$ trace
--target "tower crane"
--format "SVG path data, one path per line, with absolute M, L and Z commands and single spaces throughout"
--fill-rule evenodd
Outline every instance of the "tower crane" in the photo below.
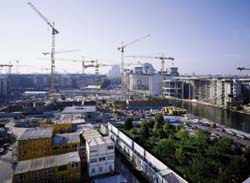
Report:
M 55 93 L 55 55 L 54 57 L 55 53 L 55 35 L 59 34 L 59 32 L 55 27 L 54 21 L 53 23 L 50 23 L 46 17 L 30 2 L 28 2 L 28 5 L 43 19 L 48 25 L 52 30 L 52 40 L 51 53 L 47 53 L 51 55 L 51 76 L 50 91 L 50 95 L 54 95 Z
M 126 47 L 133 44 L 146 38 L 150 36 L 150 34 L 146 35 L 142 37 L 139 38 L 127 43 L 128 44 L 124 44 L 122 41 L 121 47 L 116 48 L 119 49 L 117 50 L 121 52 L 121 88 L 120 93 L 122 96 L 125 91 L 125 84 L 124 86 L 125 82 L 124 84 L 125 77 L 124 79 L 125 76 L 124 71 L 124 52 Z
M 237 67 L 237 70 L 241 71 L 246 70 L 250 70 L 250 68 L 242 67 Z
M 100 90 L 99 86 L 100 84 L 98 76 L 99 76 L 99 69 L 100 67 L 113 66 L 112 64 L 102 64 L 97 61 L 99 60 L 95 60 L 95 63 L 91 62 L 91 64 L 85 65 L 84 66 L 85 70 L 87 68 L 93 67 L 91 68 L 95 68 L 96 82 L 96 101 L 97 101 L 100 94 Z
M 173 57 L 157 56 L 128 56 L 126 57 L 137 58 L 146 58 L 155 59 L 159 59 L 161 62 L 161 79 L 162 87 L 161 91 L 162 97 L 164 96 L 163 92 L 163 88 L 164 76 L 165 64 L 166 60 L 172 60 L 173 62 L 174 58 Z

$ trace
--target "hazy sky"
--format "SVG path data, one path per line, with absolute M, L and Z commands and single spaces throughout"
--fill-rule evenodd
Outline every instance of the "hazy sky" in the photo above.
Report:
M 164 54 L 175 58 L 175 66 L 178 66 L 181 73 L 214 74 L 222 73 L 227 74 L 240 73 L 234 69 L 238 66 L 250 66 L 250 0 L 244 0 L 125 0 L 32 0 L 31 2 L 51 21 L 55 21 L 57 29 L 61 32 L 56 37 L 56 50 L 64 50 L 79 49 L 82 51 L 55 55 L 58 58 L 65 58 L 80 59 L 83 55 L 87 59 L 95 59 L 97 58 L 107 60 L 101 62 L 109 64 L 120 63 L 120 53 L 116 50 L 122 41 L 128 42 L 147 34 L 151 34 L 151 36 L 126 48 L 125 53 L 127 55 L 158 56 Z M 45 57 L 40 53 L 46 51 L 50 51 L 51 43 L 51 31 L 46 24 L 27 4 L 28 1 L 20 0 L 0 0 L 0 20 L 1 24 L 0 35 L 1 64 L 12 62 L 14 65 L 17 58 L 20 62 L 20 70 L 23 72 L 38 72 L 42 68 L 50 68 L 49 55 L 47 60 L 40 60 Z M 56 70 L 68 72 L 81 72 L 81 67 L 80 63 L 56 61 Z M 161 64 L 158 60 L 140 59 L 142 61 L 152 62 L 158 70 Z M 132 62 L 136 60 L 127 57 L 125 62 Z

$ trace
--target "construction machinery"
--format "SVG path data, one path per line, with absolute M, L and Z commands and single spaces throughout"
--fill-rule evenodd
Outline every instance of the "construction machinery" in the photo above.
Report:
M 52 30 L 52 42 L 51 53 L 47 53 L 51 55 L 51 77 L 50 90 L 50 94 L 52 97 L 55 93 L 55 35 L 59 34 L 59 32 L 55 27 L 55 23 L 50 23 L 46 17 L 30 2 L 28 2 L 28 5 L 43 19 L 48 25 Z
M 124 44 L 123 41 L 121 47 L 116 48 L 119 49 L 117 50 L 121 52 L 121 88 L 120 93 L 122 96 L 125 92 L 125 82 L 124 84 L 125 80 L 124 65 L 124 52 L 126 47 L 144 39 L 150 36 L 150 34 L 146 35 L 142 37 L 139 38 L 127 43 L 128 44 Z
M 164 76 L 165 64 L 166 60 L 172 60 L 173 62 L 174 58 L 173 57 L 157 56 L 128 56 L 126 57 L 137 58 L 146 58 L 155 59 L 159 59 L 161 62 L 161 79 L 162 87 L 162 91 L 161 92 L 163 98 L 164 96 L 163 88 L 164 80 Z
M 77 49 L 72 49 L 74 50 L 65 50 L 54 52 L 54 54 L 67 53 L 76 52 L 77 51 L 81 51 Z M 43 52 L 42 54 L 46 56 L 47 55 L 51 55 L 51 52 Z
M 237 67 L 237 70 L 241 71 L 246 70 L 250 70 L 250 68 L 242 67 Z

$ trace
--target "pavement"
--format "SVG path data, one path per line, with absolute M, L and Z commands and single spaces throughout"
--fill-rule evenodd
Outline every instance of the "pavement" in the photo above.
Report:
M 12 166 L 13 152 L 14 151 L 16 150 L 13 150 L 16 145 L 16 143 L 13 143 L 6 151 L 3 155 L 0 155 L 0 165 L 1 169 L 0 174 L 0 182 L 3 183 L 11 183 L 12 181 L 13 170 Z M 13 133 L 17 136 L 17 138 L 21 136 L 22 134 L 27 128 L 18 128 L 14 127 L 14 123 L 12 122 L 10 122 L 5 126 L 11 128 Z

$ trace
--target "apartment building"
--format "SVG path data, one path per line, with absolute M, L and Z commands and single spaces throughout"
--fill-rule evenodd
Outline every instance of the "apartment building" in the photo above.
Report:
M 83 132 L 83 136 L 86 142 L 86 150 L 87 164 L 89 176 L 91 177 L 100 175 L 114 172 L 115 168 L 114 166 L 115 158 L 115 153 L 114 148 L 115 150 L 114 144 L 110 137 L 104 137 L 100 135 L 100 133 L 95 130 L 90 128 L 88 129 L 84 128 L 87 129 Z
M 69 153 L 58 155 L 49 156 L 41 158 L 37 158 L 29 160 L 19 161 L 14 172 L 13 177 L 13 183 L 31 183 L 38 182 L 36 183 L 43 182 L 50 183 L 73 182 L 79 182 L 81 177 L 81 167 L 80 158 L 78 152 L 73 152 Z
M 183 82 L 183 98 L 186 99 L 190 99 L 190 100 L 194 99 L 198 101 L 205 102 L 209 103 L 223 106 L 228 107 L 236 105 L 242 102 L 240 99 L 241 95 L 241 83 L 239 79 L 229 78 L 215 78 L 203 77 L 205 78 L 197 77 L 191 77 L 187 78 L 181 77 L 177 78 Z
M 42 157 L 46 156 L 66 153 L 75 151 L 79 148 L 80 144 L 80 139 L 79 134 L 75 133 L 58 134 L 54 134 L 52 128 L 35 128 L 37 129 L 32 129 L 26 130 L 23 134 L 18 140 L 18 160 L 24 160 Z

